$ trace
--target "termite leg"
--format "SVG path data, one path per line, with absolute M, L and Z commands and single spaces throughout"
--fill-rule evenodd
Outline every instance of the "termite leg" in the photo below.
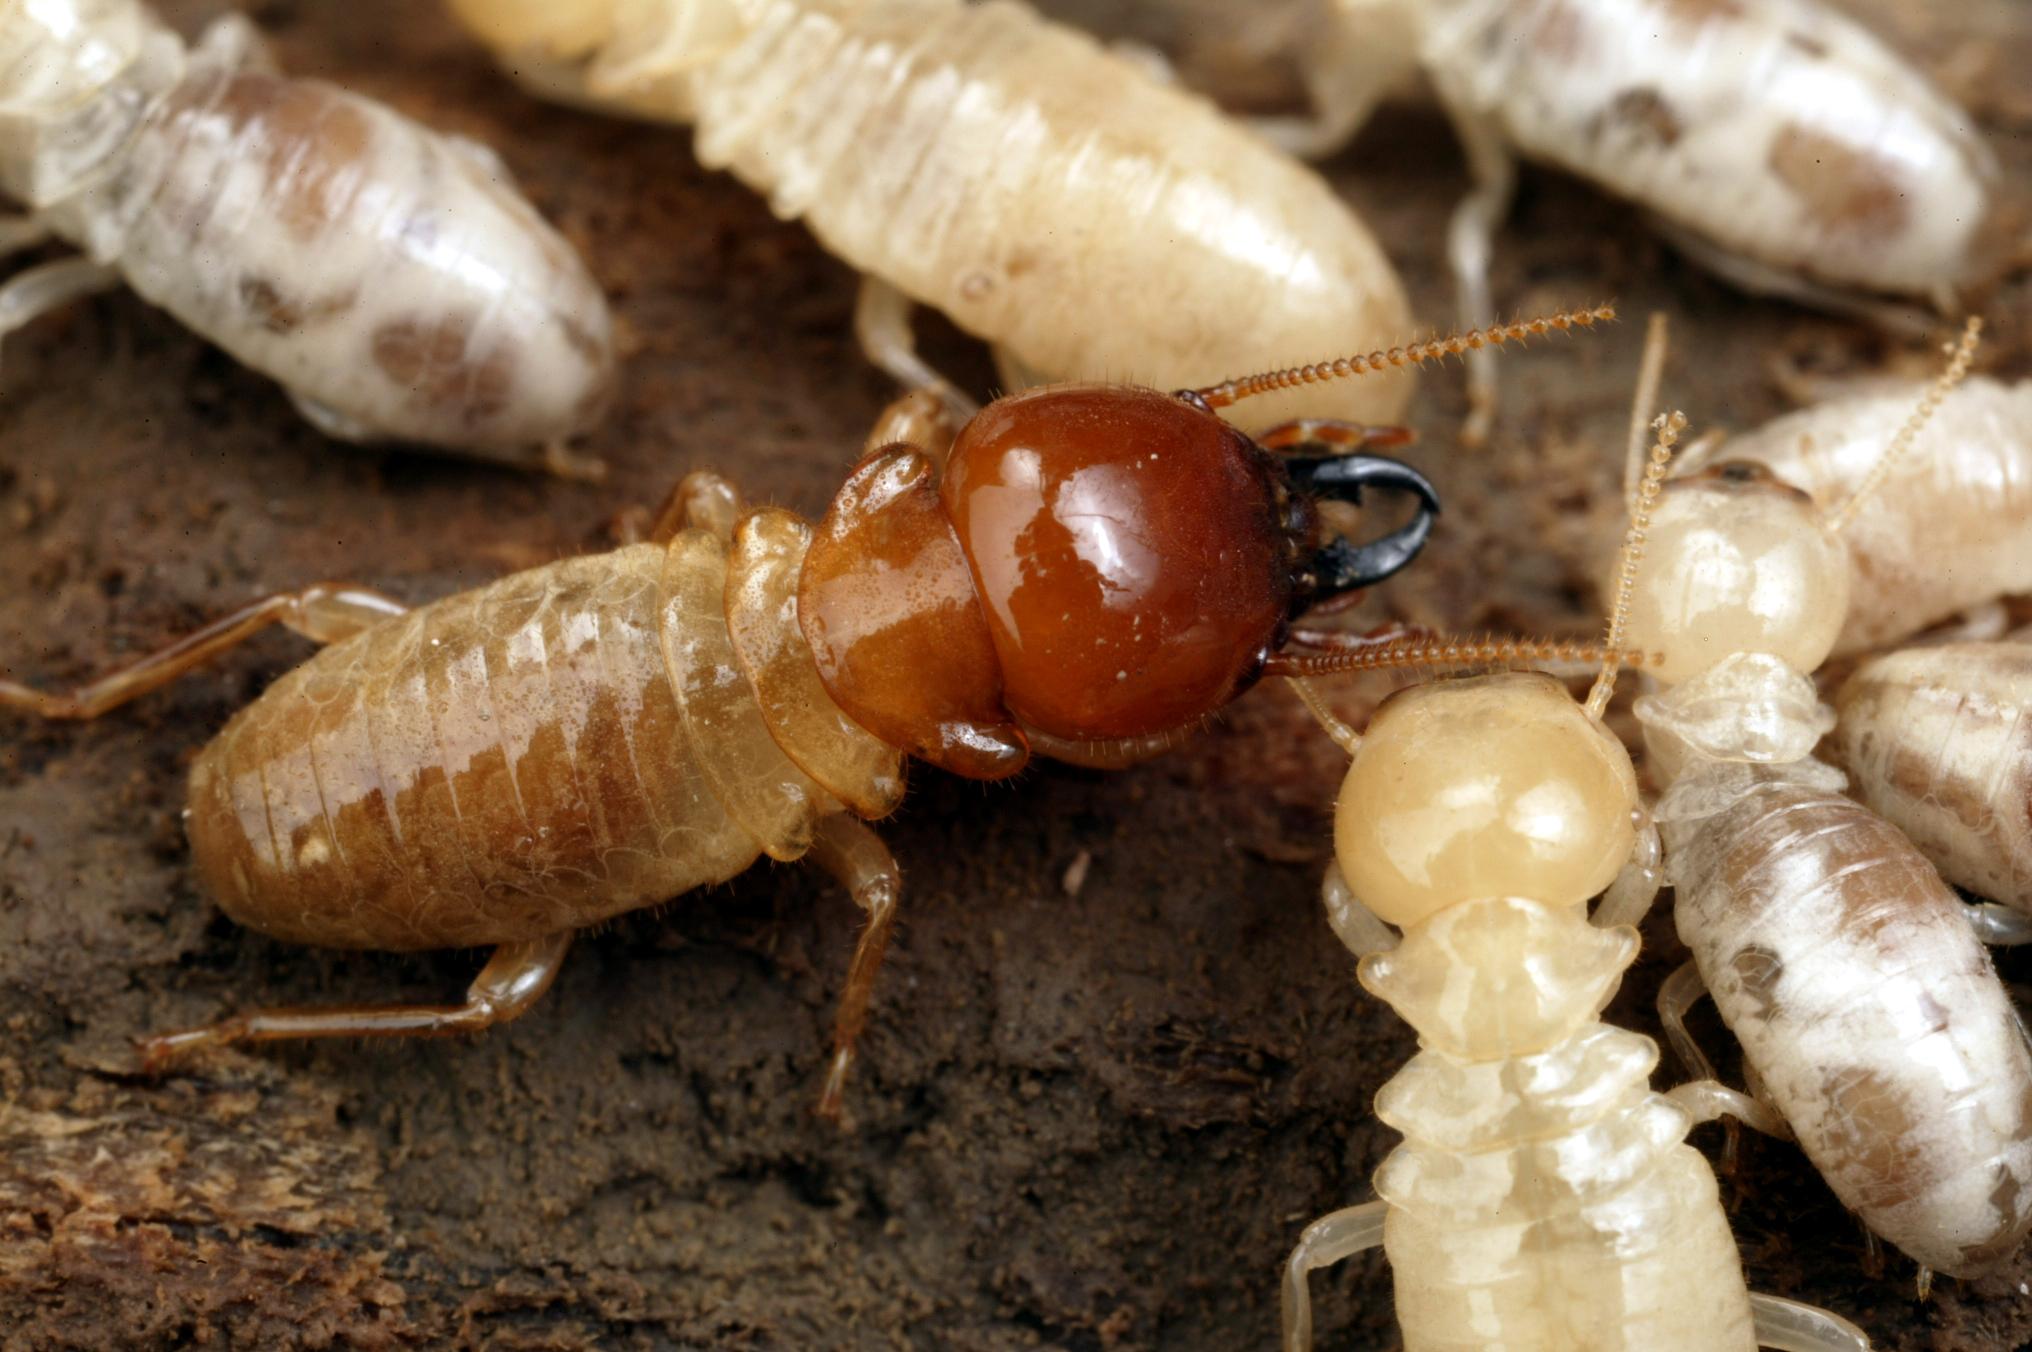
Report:
M 1399 425 L 1368 425 L 1326 418 L 1300 418 L 1276 425 L 1256 437 L 1259 446 L 1274 453 L 1318 453 L 1332 448 L 1403 447 L 1417 441 L 1415 429 Z
M 89 720 L 158 688 L 274 624 L 280 624 L 322 645 L 336 642 L 380 622 L 407 612 L 404 604 L 371 589 L 347 583 L 326 582 L 294 592 L 269 594 L 130 664 L 61 696 L 0 678 L 0 707 L 12 707 L 50 719 Z
M 72 256 L 25 269 L 0 285 L 0 340 L 46 313 L 78 299 L 112 289 L 120 283 L 117 270 L 82 256 Z
M 744 498 L 732 481 L 710 471 L 694 471 L 684 476 L 666 499 L 646 537 L 650 543 L 666 544 L 684 529 L 703 527 L 725 541 L 731 541 L 735 527 L 746 510 Z M 623 543 L 637 543 L 636 532 L 629 530 Z
M 1719 248 L 1690 231 L 1653 216 L 1652 226 L 1676 249 L 1699 266 L 1749 293 L 1793 301 L 1817 310 L 1860 320 L 1891 334 L 1919 340 L 1932 332 L 1938 318 L 1922 308 L 1877 299 L 1831 287 Z
M 1517 170 L 1497 128 L 1456 101 L 1443 99 L 1462 145 L 1476 186 L 1455 210 L 1448 230 L 1448 258 L 1455 282 L 1462 325 L 1468 329 L 1486 328 L 1496 320 L 1490 277 L 1494 233 L 1510 206 Z M 1485 443 L 1493 427 L 1497 402 L 1496 358 L 1493 350 L 1479 347 L 1465 354 L 1469 414 L 1461 434 L 1462 444 L 1475 448 Z
M 1740 1142 L 1739 1122 L 1779 1139 L 1791 1139 L 1793 1134 L 1781 1115 L 1760 1099 L 1721 1086 L 1714 1067 L 1686 1028 L 1685 1015 L 1707 992 L 1696 964 L 1690 959 L 1668 976 L 1658 994 L 1657 1009 L 1669 1042 L 1695 1079 L 1668 1094 L 1702 1122 L 1721 1119 L 1725 1135 L 1719 1166 L 1721 1172 L 1733 1173 Z
M 1662 847 L 1657 827 L 1647 817 L 1638 833 L 1631 857 L 1595 907 L 1591 921 L 1599 928 L 1638 927 L 1653 904 L 1662 884 Z
M 909 318 L 915 302 L 892 285 L 870 274 L 863 277 L 854 317 L 856 335 L 869 361 L 906 387 L 930 391 L 942 400 L 960 422 L 973 417 L 979 406 L 923 361 L 917 352 Z
M 907 444 L 921 451 L 941 467 L 948 456 L 957 431 L 953 417 L 943 401 L 928 390 L 914 390 L 891 402 L 877 418 L 863 444 L 862 456 L 897 443 Z
M 1714 1080 L 1706 1079 L 1680 1085 L 1664 1094 L 1690 1113 L 1696 1124 L 1725 1119 L 1734 1119 L 1776 1139 L 1789 1140 L 1794 1137 L 1788 1123 L 1772 1108 L 1747 1094 L 1729 1088 Z
M 152 1036 L 138 1043 L 144 1071 L 155 1072 L 171 1061 L 201 1049 L 250 1042 L 326 1037 L 368 1037 L 443 1036 L 476 1031 L 518 1018 L 552 986 L 573 937 L 571 930 L 534 940 L 500 945 L 470 986 L 464 1003 L 456 1006 L 371 1005 L 273 1009 L 237 1015 L 211 1025 Z
M 868 917 L 852 959 L 835 1018 L 833 1054 L 817 1109 L 818 1115 L 835 1121 L 840 1115 L 844 1086 L 854 1059 L 857 1042 L 865 1028 L 874 984 L 887 950 L 897 910 L 902 879 L 893 857 L 875 832 L 858 819 L 839 812 L 821 819 L 815 831 L 809 854 L 844 886 Z
M 1757 1342 L 1760 1346 L 1782 1352 L 1869 1352 L 1871 1345 L 1867 1335 L 1853 1323 L 1829 1311 L 1784 1298 L 1752 1292 L 1749 1299 Z
M 1365 905 L 1352 891 L 1336 861 L 1329 865 L 1322 880 L 1321 897 L 1330 925 L 1341 942 L 1358 958 L 1396 949 L 1401 941 L 1399 934 Z
M 2014 946 L 2032 942 L 2032 917 L 2013 908 L 1995 902 L 1977 902 L 1966 905 L 1965 914 L 1970 926 L 1980 941 L 1992 946 Z
M 1313 1340 L 1308 1278 L 1313 1270 L 1333 1265 L 1382 1243 L 1388 1204 L 1379 1200 L 1327 1214 L 1311 1223 L 1302 1234 L 1287 1261 L 1282 1296 L 1284 1352 L 1310 1352 Z

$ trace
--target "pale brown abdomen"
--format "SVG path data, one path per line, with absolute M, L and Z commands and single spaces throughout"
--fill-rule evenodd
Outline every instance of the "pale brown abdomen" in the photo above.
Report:
M 2032 1060 L 2021 1024 L 1949 888 L 1896 828 L 1848 798 L 1781 781 L 1758 786 L 1715 817 L 1665 825 L 1679 933 L 1766 1090 L 1836 1194 L 1877 1232 L 1935 1271 L 1966 1276 L 2013 1252 L 2032 1225 Z
M 1894 653 L 1865 663 L 1839 690 L 1836 738 L 1857 797 L 1898 826 L 1950 881 L 1994 900 L 2032 911 L 2032 644 L 1999 642 L 1951 644 Z
M 202 752 L 192 770 L 187 824 L 197 873 L 206 889 L 236 921 L 280 938 L 319 945 L 397 950 L 504 943 L 575 928 L 741 872 L 760 852 L 711 793 L 683 731 L 658 639 L 663 549 L 646 545 L 537 568 L 438 602 L 325 649 L 278 681 Z

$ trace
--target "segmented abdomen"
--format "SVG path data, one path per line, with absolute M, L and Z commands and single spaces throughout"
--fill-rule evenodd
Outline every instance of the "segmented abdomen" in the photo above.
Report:
M 611 325 L 603 297 L 576 254 L 507 184 L 506 171 L 481 148 L 432 133 L 380 106 L 327 85 L 199 62 L 141 124 L 104 179 L 44 212 L 58 231 L 120 269 L 135 290 L 249 365 L 281 381 L 327 432 L 349 438 L 414 440 L 509 456 L 586 429 L 605 408 L 613 373 Z
M 1440 0 L 1424 56 L 1437 82 L 1498 121 L 1525 152 L 1593 178 L 1728 252 L 1840 286 L 1925 296 L 1994 274 L 2010 239 L 2005 183 L 1990 152 L 1969 129 L 1968 119 L 1871 34 L 1824 4 L 1803 0 L 1734 0 L 1727 4 L 1688 4 L 1670 0 L 1530 0 L 1526 3 Z
M 1004 347 L 1043 376 L 1127 380 L 1168 389 L 1400 340 L 1410 321 L 1396 273 L 1366 229 L 1317 177 L 1232 124 L 1202 99 L 1158 84 L 1085 37 L 1004 0 L 962 5 L 943 0 L 779 0 L 758 5 L 741 44 L 685 77 L 700 158 L 768 194 L 779 215 L 803 218 L 828 248 Z M 1379 421 L 1397 416 L 1409 397 L 1409 381 L 1389 373 L 1356 385 L 1251 404 L 1251 416 L 1268 423 L 1297 409 Z M 651 82 L 639 96 L 646 111 L 668 107 Z
M 537 568 L 435 603 L 333 645 L 281 678 L 202 752 L 192 770 L 188 822 L 196 870 L 207 891 L 240 923 L 295 942 L 402 950 L 490 944 L 561 932 L 734 875 L 754 860 L 762 845 L 738 826 L 711 790 L 681 721 L 660 644 L 665 550 L 639 546 Z
M 1949 889 L 1895 827 L 1843 796 L 1776 781 L 1758 787 L 1713 818 L 1664 826 L 1679 927 L 1722 1014 L 1769 1094 L 1837 1195 L 1876 1231 L 1934 1270 L 1965 1276 L 2012 1252 L 2032 1226 L 2032 1061 L 2020 1022 Z
M 1982 895 L 2032 912 L 2032 645 L 2016 642 L 1948 644 L 1893 653 L 1864 664 L 1839 690 L 1836 738 L 1857 797 L 1902 830 L 1949 881 Z

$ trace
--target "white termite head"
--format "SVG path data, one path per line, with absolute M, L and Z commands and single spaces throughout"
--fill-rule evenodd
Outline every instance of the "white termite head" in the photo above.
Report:
M 1635 841 L 1638 786 L 1628 753 L 1553 677 L 1531 671 L 1422 684 L 1396 693 L 1378 708 L 1349 768 L 1335 810 L 1335 854 L 1350 888 L 1382 919 L 1400 926 L 1413 926 L 1459 903 L 1497 897 L 1523 897 L 1548 906 L 1580 906 L 1607 886 L 1629 857 Z
M 453 13 L 481 40 L 497 50 L 538 50 L 557 57 L 583 56 L 604 43 L 615 29 L 618 13 L 628 0 L 448 0 Z
M 1645 544 L 1645 570 L 1630 594 L 1629 637 L 1633 645 L 1665 654 L 1655 673 L 1669 684 L 1687 680 L 1735 653 L 1767 653 L 1802 673 L 1816 669 L 1832 649 L 1848 609 L 1848 563 L 1845 550 L 1808 495 L 1785 484 L 1758 465 L 1734 460 L 1667 483 L 1653 515 Z

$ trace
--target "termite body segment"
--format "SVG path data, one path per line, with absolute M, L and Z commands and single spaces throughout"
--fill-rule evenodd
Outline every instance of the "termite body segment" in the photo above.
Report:
M 1840 794 L 1844 777 L 1812 754 L 1835 720 L 1810 679 L 1845 630 L 1851 561 L 1839 535 L 1884 475 L 1895 476 L 1941 398 L 1966 371 L 1976 332 L 1973 325 L 1947 374 L 1919 399 L 1894 439 L 1895 419 L 1878 424 L 1880 474 L 1864 472 L 1846 500 L 1822 504 L 1753 463 L 1730 460 L 1669 481 L 1648 523 L 1645 577 L 1629 589 L 1630 640 L 1667 655 L 1653 670 L 1664 687 L 1636 701 L 1654 776 L 1666 789 L 1652 811 L 1662 833 L 1678 931 L 1695 961 L 1668 981 L 1659 1005 L 1674 1042 L 1697 1075 L 1711 1072 L 1684 1029 L 1684 1015 L 1704 985 L 1743 1046 L 1755 1080 L 1844 1204 L 1928 1270 L 1971 1276 L 2009 1255 L 2032 1228 L 2032 1050 L 1963 909 L 1930 865 L 1894 827 Z
M 1319 123 L 1283 129 L 1289 145 L 1318 153 L 1345 141 L 1398 76 L 1421 67 L 1459 131 L 1477 187 L 1455 214 L 1449 248 L 1466 324 L 1494 311 L 1488 278 L 1494 233 L 1512 195 L 1515 153 L 1586 177 L 1644 207 L 1687 253 L 1741 286 L 1838 309 L 1872 309 L 1909 324 L 1869 297 L 1912 297 L 1946 309 L 2008 267 L 2028 222 L 2022 186 L 2011 186 L 1966 114 L 1866 29 L 1817 0 L 1336 0 L 1306 51 Z M 1480 398 L 1492 398 L 1493 367 L 1480 357 Z
M 2021 642 L 1969 642 L 1914 648 L 1877 657 L 1859 666 L 1838 691 L 1835 742 L 1857 798 L 1897 825 L 1952 883 L 2026 913 L 2032 913 L 2032 644 Z
M 601 292 L 571 247 L 520 198 L 494 154 L 464 139 L 434 133 L 378 104 L 323 83 L 276 75 L 255 32 L 237 16 L 219 20 L 192 49 L 135 0 L 9 0 L 0 6 L 0 189 L 30 210 L 29 223 L 81 248 L 84 255 L 20 273 L 0 293 L 0 335 L 66 299 L 122 281 L 249 366 L 275 378 L 318 429 L 348 441 L 414 441 L 494 458 L 570 465 L 560 446 L 603 414 L 615 376 L 611 320 Z
M 695 124 L 698 158 L 766 194 L 779 217 L 802 219 L 824 245 L 866 275 L 857 326 L 871 359 L 909 386 L 935 389 L 961 410 L 967 401 L 916 356 L 907 320 L 911 302 L 933 306 L 995 346 L 1010 389 L 1048 378 L 1131 380 L 1157 388 L 1204 385 L 1238 370 L 1294 362 L 1409 329 L 1404 290 L 1374 238 L 1317 176 L 1223 117 L 1202 99 L 1162 84 L 1086 37 L 1006 0 L 723 0 L 622 4 L 614 0 L 455 0 L 453 7 L 517 77 L 540 90 L 613 111 Z M 1251 407 L 1252 427 L 1320 412 L 1379 423 L 1397 419 L 1411 395 L 1410 374 L 1401 372 L 1334 399 L 1299 389 Z
M 1657 1045 L 1598 1020 L 1640 944 L 1629 925 L 1591 926 L 1585 902 L 1623 871 L 1637 839 L 1639 793 L 1628 753 L 1549 676 L 1515 673 L 1412 687 L 1383 702 L 1360 741 L 1335 810 L 1336 871 L 1327 886 L 1330 914 L 1364 912 L 1378 939 L 1336 923 L 1361 958 L 1359 980 L 1418 1030 L 1421 1052 L 1377 1094 L 1377 1115 L 1406 1135 L 1375 1177 L 1380 1201 L 1325 1217 L 1308 1228 L 1286 1266 L 1286 1352 L 1312 1347 L 1307 1272 L 1381 1242 L 1394 1272 L 1398 1320 L 1407 1352 L 1478 1347 L 1596 1352 L 1618 1349 L 1743 1352 L 1761 1342 L 1784 1348 L 1858 1349 L 1868 1342 L 1845 1320 L 1748 1291 L 1709 1165 L 1683 1138 L 1717 1101 L 1692 1089 L 1663 1097 L 1648 1088 Z M 1404 930 L 1395 946 L 1378 919 Z
M 1841 536 L 1850 558 L 1847 616 L 1832 653 L 1841 655 L 1877 649 L 2002 596 L 2032 592 L 2032 380 L 2009 384 L 1978 376 L 1951 390 L 1887 479 L 1857 509 Z M 1926 381 L 1833 401 L 1792 413 L 1683 462 L 1683 474 L 1723 461 L 1753 463 L 1828 509 L 1852 496 L 1883 454 L 1887 430 L 1897 426 L 1926 393 Z
M 837 1015 L 834 1064 L 821 1107 L 834 1111 L 895 912 L 899 874 L 879 839 L 857 819 L 881 817 L 899 801 L 906 752 L 976 779 L 1007 777 L 1039 746 L 1113 763 L 1160 749 L 1251 685 L 1309 602 L 1373 582 L 1411 561 L 1438 510 L 1429 484 L 1405 465 L 1348 448 L 1400 432 L 1311 423 L 1258 445 L 1212 412 L 1213 391 L 1171 396 L 1128 387 L 1061 386 L 999 400 L 953 437 L 922 395 L 885 417 L 883 430 L 919 429 L 933 445 L 882 444 L 861 462 L 816 528 L 779 509 L 743 514 L 731 486 L 705 475 L 680 485 L 651 542 L 530 570 L 411 611 L 368 590 L 329 585 L 269 598 L 68 697 L 0 680 L 0 703 L 53 717 L 90 718 L 173 677 L 273 621 L 330 645 L 273 684 L 196 757 L 186 815 L 196 877 L 235 920 L 290 941 L 374 950 L 496 945 L 464 1006 L 273 1010 L 148 1040 L 152 1062 L 204 1045 L 298 1036 L 458 1032 L 515 1017 L 548 986 L 576 929 L 739 873 L 759 856 L 818 858 L 870 914 Z M 1324 530 L 1313 496 L 1358 500 L 1364 486 L 1407 492 L 1421 501 L 1413 521 L 1360 546 Z

